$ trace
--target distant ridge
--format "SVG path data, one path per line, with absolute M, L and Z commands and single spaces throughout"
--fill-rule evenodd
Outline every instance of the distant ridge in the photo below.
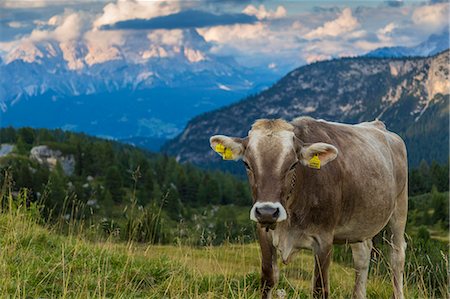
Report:
M 181 161 L 188 161 L 206 167 L 233 168 L 232 163 L 221 163 L 210 149 L 208 142 L 208 137 L 217 133 L 237 136 L 245 136 L 251 125 L 257 118 L 283 118 L 289 120 L 299 116 L 308 116 L 346 123 L 356 123 L 379 118 L 385 122 L 389 130 L 399 133 L 406 141 L 408 147 L 410 165 L 417 166 L 421 160 L 446 162 L 448 158 L 449 140 L 448 132 L 449 124 L 449 49 L 435 56 L 424 58 L 385 59 L 364 57 L 338 59 L 316 63 L 299 68 L 289 73 L 270 88 L 233 105 L 201 115 L 190 121 L 182 134 L 166 144 L 163 148 L 166 152 L 177 157 Z
M 430 36 L 427 40 L 413 47 L 385 47 L 374 50 L 363 56 L 367 57 L 391 58 L 410 57 L 421 57 L 432 56 L 437 54 L 445 50 L 450 48 L 450 44 L 449 33 L 448 28 L 439 34 L 434 34 Z

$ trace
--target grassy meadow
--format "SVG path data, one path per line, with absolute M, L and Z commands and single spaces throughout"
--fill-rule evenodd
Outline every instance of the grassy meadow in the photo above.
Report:
M 251 194 L 246 181 L 222 172 L 201 169 L 189 164 L 178 164 L 174 158 L 141 150 L 128 145 L 61 130 L 0 128 L 0 142 L 14 145 L 14 151 L 0 159 L 0 298 L 259 298 L 260 256 L 255 234 L 255 226 L 248 218 L 251 200 Z M 448 233 L 449 221 L 448 164 L 424 163 L 410 171 L 405 288 L 406 298 L 448 298 Z M 301 251 L 289 266 L 280 265 L 279 298 L 310 298 L 313 268 L 313 257 L 309 251 Z M 389 235 L 384 231 L 374 239 L 367 298 L 389 298 L 392 294 L 389 271 Z M 354 279 L 351 252 L 348 246 L 335 246 L 331 271 L 331 298 L 351 298 Z M 61 152 L 73 161 L 73 172 L 66 172 L 59 161 L 53 166 L 38 162 L 29 156 L 33 147 L 42 145 Z
M 37 203 L 26 204 L 26 198 L 15 198 L 10 194 L 2 194 L 0 220 L 0 298 L 13 298 L 259 298 L 260 258 L 258 244 L 226 244 L 218 246 L 154 245 L 132 242 L 118 242 L 112 238 L 94 237 L 93 228 L 72 222 L 64 235 L 57 226 L 43 223 Z M 407 264 L 405 292 L 408 298 L 443 298 L 447 296 L 445 271 L 448 267 L 448 252 L 441 252 L 441 265 L 419 263 L 419 258 L 410 252 Z M 309 298 L 313 259 L 310 252 L 302 251 L 289 266 L 280 265 L 279 298 Z M 386 251 L 375 250 L 368 287 L 368 298 L 389 298 L 391 293 L 390 278 L 384 269 L 387 264 Z M 331 267 L 331 298 L 350 298 L 353 285 L 354 273 L 350 263 L 344 258 L 337 258 Z M 350 254 L 342 246 L 336 250 L 340 257 Z

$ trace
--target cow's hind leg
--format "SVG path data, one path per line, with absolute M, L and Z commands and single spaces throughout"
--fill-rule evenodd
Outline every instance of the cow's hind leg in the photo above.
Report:
M 352 298 L 357 299 L 362 299 L 366 298 L 366 288 L 369 268 L 372 246 L 372 240 L 370 239 L 365 241 L 357 243 L 351 244 L 352 253 L 355 271 L 355 284 Z
M 272 239 L 269 233 L 263 228 L 257 228 L 258 234 L 261 251 L 262 263 L 262 271 L 261 280 L 262 298 L 267 299 L 271 298 L 272 291 L 274 287 L 278 281 L 278 277 L 277 254 L 276 250 L 272 243 Z
M 406 244 L 404 235 L 406 223 L 408 203 L 407 188 L 405 187 L 403 191 L 398 197 L 396 206 L 389 222 L 389 225 L 392 233 L 391 240 L 391 259 L 390 257 L 392 276 L 393 289 L 394 291 L 393 298 L 398 299 L 404 299 L 403 290 L 403 279 L 405 259 Z

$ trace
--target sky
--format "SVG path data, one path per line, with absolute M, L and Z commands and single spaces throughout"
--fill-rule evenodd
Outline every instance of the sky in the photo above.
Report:
M 77 1 L 33 0 L 9 1 L 1 0 L 0 5 L 0 57 L 6 61 L 21 51 L 27 51 L 34 55 L 38 55 L 32 46 L 43 41 L 55 41 L 61 45 L 82 44 L 86 46 L 84 58 L 90 65 L 112 59 L 120 49 L 126 49 L 127 59 L 142 59 L 154 57 L 168 57 L 184 46 L 185 53 L 193 63 L 209 56 L 231 56 L 239 63 L 249 67 L 255 66 L 273 68 L 295 66 L 335 57 L 360 55 L 380 47 L 403 46 L 413 46 L 423 41 L 431 34 L 440 33 L 449 26 L 449 1 L 284 1 L 208 0 L 186 1 L 181 0 L 161 1 L 124 0 L 116 1 Z M 80 64 L 72 58 L 71 66 L 76 69 Z M 72 55 L 64 52 L 65 57 Z

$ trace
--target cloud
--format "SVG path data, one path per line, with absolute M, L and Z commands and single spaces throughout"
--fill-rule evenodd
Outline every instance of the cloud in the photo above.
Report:
M 53 25 L 60 24 L 53 30 L 40 30 L 36 29 L 32 31 L 29 37 L 30 41 L 55 40 L 62 42 L 73 40 L 79 38 L 82 32 L 82 26 L 84 18 L 81 14 L 77 13 L 72 13 L 54 22 L 50 22 L 51 21 L 56 19 L 53 17 L 48 21 Z
M 398 27 L 394 22 L 391 22 L 384 27 L 378 30 L 376 35 L 379 40 L 383 42 L 390 42 L 392 39 L 393 35 L 395 31 Z
M 216 4 L 238 4 L 254 2 L 263 2 L 266 0 L 203 0 L 204 2 Z
M 213 45 L 209 51 L 212 55 L 233 56 L 240 63 L 249 67 L 266 67 L 272 63 L 276 64 L 276 68 L 271 69 L 281 74 L 305 62 L 300 55 L 306 41 L 300 38 L 305 32 L 304 26 L 297 21 L 294 26 L 292 20 L 283 20 L 284 26 L 275 26 L 267 21 L 261 21 L 254 24 L 239 24 L 228 26 L 219 26 L 207 28 L 201 28 L 197 29 L 198 33 L 203 36 L 208 43 Z
M 402 37 L 405 33 L 402 27 L 410 15 L 411 11 L 402 11 L 401 15 L 398 10 L 405 10 L 402 8 L 382 6 L 377 8 L 365 7 L 356 8 L 353 13 L 350 8 L 346 8 L 333 20 L 326 22 L 321 26 L 308 32 L 304 36 L 308 41 L 302 49 L 300 56 L 308 62 L 312 62 L 339 57 L 350 57 L 360 55 L 376 48 L 399 45 L 408 45 L 411 41 Z M 401 22 L 400 26 L 397 22 Z
M 387 41 L 382 42 L 376 41 L 359 40 L 361 41 L 355 41 L 354 46 L 355 48 L 361 51 L 366 52 L 379 48 L 384 47 L 390 46 L 394 45 L 391 42 Z
M 14 21 L 12 21 L 7 23 L 7 26 L 11 28 L 22 28 L 28 26 L 22 22 Z
M 61 1 L 49 0 L 5 0 L 1 2 L 0 3 L 0 7 L 17 9 L 26 8 L 43 8 L 51 6 L 61 6 L 74 5 L 93 2 L 90 0 L 65 0 Z
M 95 30 L 93 30 L 85 33 L 83 37 L 84 37 L 84 39 L 93 44 L 103 45 L 108 47 L 114 45 L 123 45 L 125 42 L 124 36 L 125 35 L 120 32 L 113 32 L 115 31 L 107 32 Z
M 195 28 L 211 27 L 216 26 L 238 24 L 251 24 L 257 21 L 256 17 L 244 13 L 226 14 L 218 15 L 203 11 L 193 10 L 186 10 L 170 15 L 157 17 L 150 19 L 137 19 L 121 21 L 111 25 L 103 25 L 100 29 L 109 30 L 122 30 L 126 29 L 137 30 L 172 29 Z
M 62 20 L 61 21 L 62 17 L 60 15 L 56 15 L 52 17 L 47 21 L 47 25 L 54 26 L 60 24 Z
M 205 60 L 206 57 L 205 56 L 201 51 L 193 49 L 188 48 L 184 48 L 184 54 L 187 59 L 191 62 L 199 62 Z
M 18 1 L 23 6 L 41 5 L 41 8 L 27 9 L 6 8 L 1 11 L 7 14 L 0 25 L 3 32 L 0 53 L 4 59 L 11 50 L 18 54 L 27 52 L 31 62 L 33 56 L 45 55 L 45 47 L 50 43 L 56 50 L 56 55 L 63 53 L 73 69 L 117 59 L 123 59 L 129 63 L 144 63 L 151 58 L 183 57 L 192 62 L 207 60 L 216 55 L 234 57 L 239 63 L 253 67 L 273 68 L 281 73 L 301 64 L 335 57 L 360 55 L 379 47 L 416 45 L 433 33 L 439 32 L 447 23 L 448 3 L 435 0 L 426 2 L 386 1 L 379 5 L 363 5 L 347 7 L 343 4 L 316 6 L 311 1 L 308 5 L 294 1 L 279 6 L 275 3 L 260 5 L 263 1 L 219 0 L 203 0 L 195 1 L 173 0 L 160 1 L 146 0 L 116 0 L 112 3 L 91 2 L 80 4 L 74 0 L 66 2 L 50 0 Z M 60 3 L 72 3 L 69 10 Z M 28 27 L 19 27 L 25 23 Z M 110 30 L 99 30 L 106 27 Z
M 175 46 L 179 47 L 183 45 L 184 37 L 183 31 L 181 30 L 153 30 L 148 33 L 147 37 L 149 41 L 153 44 L 160 45 Z
M 94 27 L 98 28 L 104 25 L 110 25 L 121 21 L 139 19 L 145 19 L 154 18 L 160 16 L 169 15 L 180 11 L 181 7 L 180 1 L 176 0 L 166 1 L 148 1 L 144 0 L 138 1 L 127 0 L 123 1 L 118 0 L 118 3 L 108 3 L 103 9 L 103 13 L 99 18 L 94 21 Z
M 198 28 L 197 31 L 207 42 L 213 45 L 210 50 L 213 54 L 226 55 L 233 55 L 240 54 L 238 60 L 242 60 L 248 63 L 259 60 L 264 60 L 264 64 L 267 65 L 274 62 L 270 57 L 275 53 L 281 58 L 286 57 L 286 53 L 297 47 L 296 42 L 298 33 L 304 32 L 303 26 L 297 21 L 295 29 L 289 27 L 294 21 L 287 19 L 285 7 L 279 6 L 273 10 L 267 10 L 262 4 L 258 8 L 252 5 L 247 5 L 241 12 L 253 16 L 259 20 L 251 24 L 243 24 L 225 25 L 203 28 Z M 282 27 L 273 23 L 283 23 Z M 286 64 L 286 62 L 280 64 Z
M 35 0 L 37 1 L 31 0 L 23 0 L 19 1 L 11 0 L 13 1 L 7 0 L 6 1 L 2 1 L 2 3 L 0 3 L 0 7 L 11 8 L 39 8 L 54 4 L 58 1 L 42 0 Z
M 334 20 L 326 22 L 324 25 L 317 28 L 305 35 L 305 38 L 310 39 L 318 39 L 326 37 L 335 37 L 339 36 L 344 35 L 357 29 L 360 25 L 357 18 L 352 15 L 352 10 L 349 8 L 345 8 L 339 16 Z
M 83 37 L 86 43 L 87 51 L 85 58 L 85 60 L 88 65 L 92 65 L 118 59 L 122 56 L 118 48 L 119 47 L 124 45 L 126 41 L 124 36 L 122 32 L 112 31 L 106 31 L 92 30 L 85 33 Z
M 263 37 L 269 37 L 264 33 L 268 33 L 268 29 L 266 25 L 260 22 L 253 24 L 238 24 L 230 26 L 218 26 L 202 29 L 198 29 L 199 34 L 203 36 L 207 42 L 212 41 L 222 43 L 230 43 L 237 40 L 242 40 L 263 39 Z
M 422 6 L 414 10 L 412 17 L 413 24 L 419 25 L 423 29 L 427 29 L 433 31 L 441 29 L 448 24 L 449 7 L 449 3 L 436 3 L 438 4 L 428 5 Z
M 321 54 L 312 53 L 308 53 L 304 55 L 306 57 L 304 57 L 307 63 L 311 63 L 319 61 L 327 60 L 332 58 L 332 56 L 331 55 Z
M 86 17 L 77 12 L 73 12 L 61 17 L 60 21 L 58 21 L 58 25 L 52 30 L 43 30 L 35 29 L 30 34 L 12 42 L 6 43 L 0 43 L 0 49 L 7 49 L 8 51 L 5 61 L 11 61 L 15 59 L 21 59 L 28 62 L 32 62 L 37 61 L 47 55 L 53 56 L 57 55 L 57 52 L 52 44 L 48 43 L 45 44 L 46 54 L 41 50 L 43 49 L 36 46 L 39 42 L 56 41 L 62 53 L 64 60 L 66 60 L 68 68 L 73 69 L 79 69 L 84 66 L 80 55 L 82 55 L 82 44 L 78 43 L 85 30 L 84 25 Z
M 147 37 L 150 42 L 149 47 L 140 53 L 141 57 L 145 60 L 153 57 L 162 58 L 177 56 L 183 56 L 189 61 L 193 63 L 199 62 L 207 59 L 207 51 L 209 51 L 210 47 L 200 35 L 194 29 L 184 29 L 166 30 L 160 29 L 150 31 L 147 35 Z
M 272 19 L 276 19 L 286 17 L 287 13 L 286 9 L 282 6 L 278 6 L 276 10 L 272 11 L 266 10 L 265 6 L 261 5 L 257 8 L 253 5 L 248 5 L 243 11 L 244 14 L 256 16 L 257 20 Z

